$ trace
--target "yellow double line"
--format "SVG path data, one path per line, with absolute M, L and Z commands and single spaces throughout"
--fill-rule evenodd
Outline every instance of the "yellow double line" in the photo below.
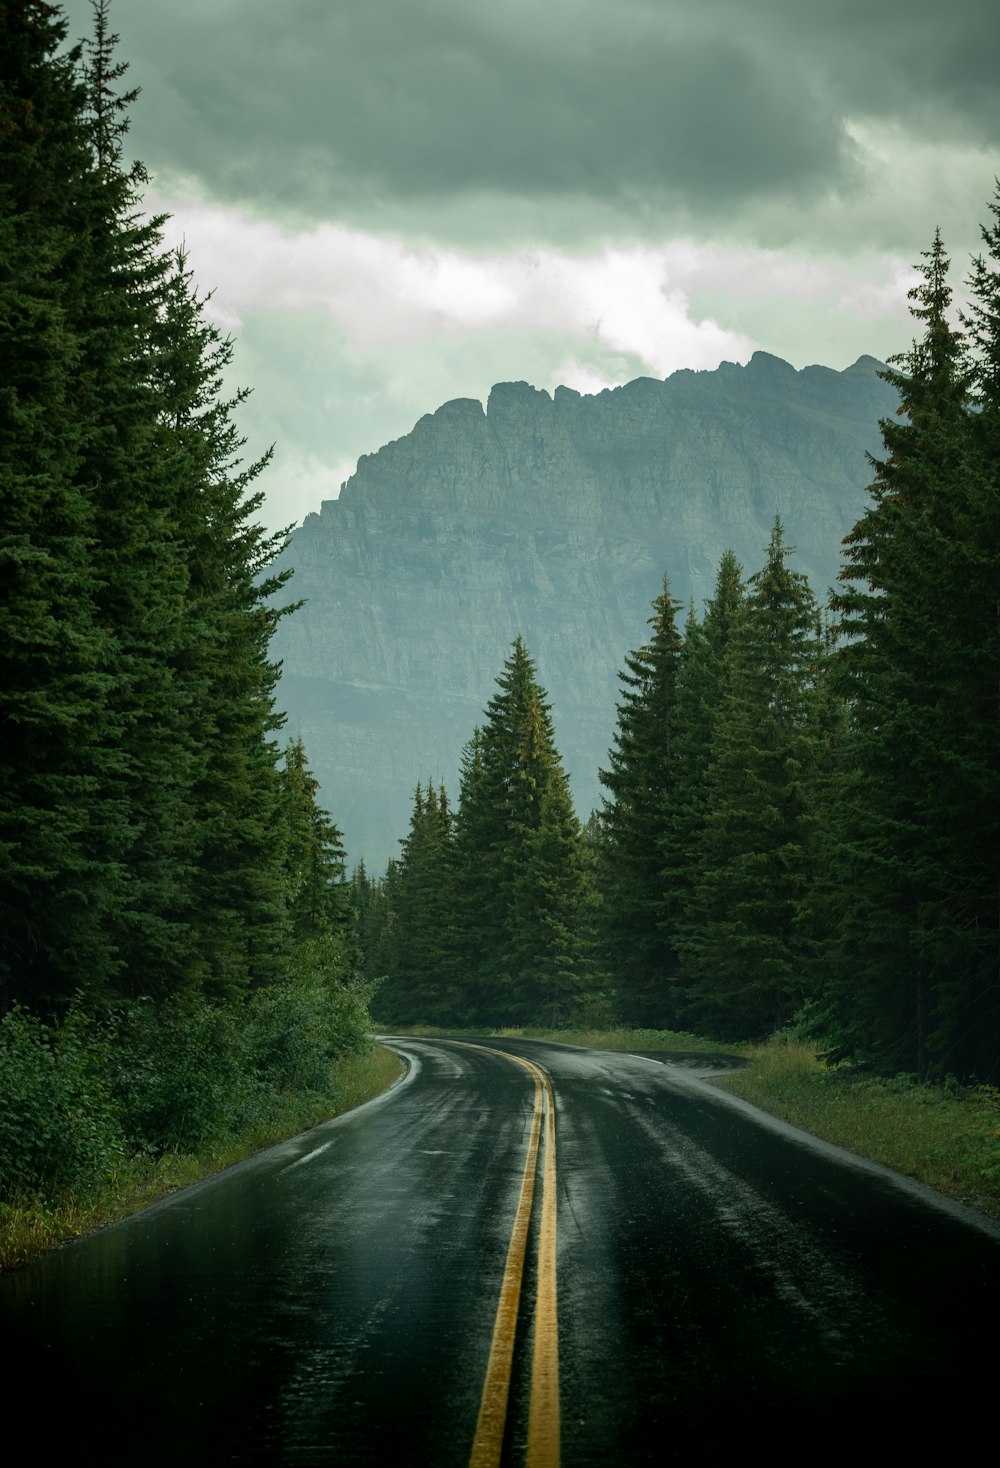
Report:
M 508 1250 L 469 1468 L 498 1468 L 501 1458 L 512 1367 L 517 1320 L 535 1186 L 542 1122 L 544 1113 L 544 1157 L 528 1431 L 526 1468 L 559 1468 L 560 1437 L 556 1261 L 557 1221 L 554 1093 L 548 1076 L 534 1063 L 505 1051 L 492 1051 L 526 1068 L 535 1081 L 534 1113 L 516 1215 Z

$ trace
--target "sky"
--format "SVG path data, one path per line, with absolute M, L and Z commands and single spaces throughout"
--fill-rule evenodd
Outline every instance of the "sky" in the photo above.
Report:
M 884 359 L 907 348 L 915 332 L 906 299 L 920 255 L 940 227 L 960 293 L 1000 172 L 1000 33 L 995 0 L 592 0 L 157 0 L 112 0 L 110 18 L 136 99 L 127 149 L 149 169 L 148 207 L 169 214 L 164 243 L 184 246 L 213 320 L 235 340 L 233 383 L 253 389 L 239 419 L 250 457 L 275 443 L 275 459 L 259 482 L 269 529 L 295 524 L 337 493 L 357 462 L 453 397 L 485 398 L 497 380 L 596 392 L 635 378 L 746 361 L 759 348 L 792 362 L 845 368 L 864 353 Z M 73 39 L 91 31 L 89 0 L 63 5 Z

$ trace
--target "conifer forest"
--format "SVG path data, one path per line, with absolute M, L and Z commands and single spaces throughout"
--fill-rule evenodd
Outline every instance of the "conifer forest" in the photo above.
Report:
M 295 615 L 295 584 L 273 566 L 286 540 L 257 523 L 268 456 L 247 463 L 224 380 L 233 345 L 209 320 L 184 253 L 165 248 L 161 220 L 143 212 L 144 169 L 124 161 L 130 102 L 105 0 L 96 0 L 93 39 L 70 49 L 58 10 L 40 0 L 0 3 L 0 1097 L 0 1202 L 85 1184 L 124 1156 L 195 1147 L 278 1111 L 289 1094 L 322 1093 L 332 1058 L 370 1046 L 371 1012 L 380 1024 L 477 1028 L 615 1022 L 686 1029 L 728 1043 L 796 1027 L 826 1056 L 884 1073 L 1000 1083 L 1000 193 L 990 202 L 964 311 L 954 310 L 946 243 L 932 236 L 911 295 L 914 341 L 884 372 L 902 402 L 872 463 L 868 507 L 843 544 L 841 578 L 829 597 L 806 582 L 778 518 L 757 567 L 724 555 L 704 606 L 680 606 L 664 578 L 642 646 L 622 650 L 617 727 L 600 779 L 604 800 L 590 815 L 576 811 L 556 743 L 544 672 L 518 637 L 464 751 L 458 790 L 421 782 L 397 859 L 377 875 L 349 859 L 336 824 L 336 791 L 319 792 L 302 741 L 284 736 L 269 642 L 280 618 Z

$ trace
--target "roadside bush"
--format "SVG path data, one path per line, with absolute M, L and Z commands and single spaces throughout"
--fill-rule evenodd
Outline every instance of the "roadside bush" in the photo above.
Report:
M 345 986 L 332 987 L 315 975 L 304 975 L 262 990 L 253 997 L 248 1014 L 248 1036 L 257 1082 L 269 1092 L 308 1091 L 325 1094 L 329 1088 L 330 1066 L 337 1055 L 362 1049 L 367 1043 L 369 1023 L 364 996 Z
M 0 1021 L 0 1201 L 99 1187 L 122 1156 L 139 1153 L 156 1158 L 167 1152 L 193 1153 L 226 1141 L 246 1128 L 270 1124 L 297 1097 L 330 1098 L 332 1062 L 339 1056 L 362 1053 L 371 1047 L 367 1002 L 374 985 L 347 981 L 338 947 L 321 941 L 303 945 L 286 980 L 260 989 L 247 1004 L 219 1005 L 198 997 L 162 1004 L 144 1000 L 121 1006 L 98 1022 L 73 1005 L 61 1025 L 49 1025 L 17 1007 Z
M 191 1151 L 220 1140 L 237 1130 L 252 1105 L 255 1080 L 246 1016 L 231 1006 L 216 1005 L 199 998 L 159 1006 L 144 1000 L 118 1013 L 112 1022 L 115 1033 L 114 1089 L 125 1133 L 132 1145 L 155 1155 L 167 1150 Z
M 51 1028 L 17 1006 L 0 1020 L 0 1199 L 72 1189 L 84 1190 L 101 1182 L 126 1149 L 108 1079 L 109 1049 L 107 1038 L 74 1006 L 61 1026 Z
M 305 944 L 287 978 L 257 990 L 247 1005 L 216 1005 L 199 998 L 158 1007 L 147 1000 L 120 1012 L 116 1019 L 114 1088 L 125 1133 L 134 1146 L 156 1155 L 168 1150 L 193 1151 L 232 1136 L 251 1123 L 265 1122 L 275 1113 L 277 1097 L 295 1093 L 329 1094 L 331 1064 L 336 1056 L 365 1049 L 369 1043 L 370 1021 L 366 1003 L 371 986 L 343 983 L 324 944 Z
M 338 1055 L 361 1052 L 369 1048 L 371 1023 L 367 1005 L 376 985 L 351 978 L 345 972 L 341 950 L 338 944 L 322 939 L 301 944 L 288 979 L 258 991 L 251 1001 L 248 1018 L 255 1069 L 260 1082 L 271 1091 L 309 1090 L 321 1093 L 328 1091 L 330 1065 Z

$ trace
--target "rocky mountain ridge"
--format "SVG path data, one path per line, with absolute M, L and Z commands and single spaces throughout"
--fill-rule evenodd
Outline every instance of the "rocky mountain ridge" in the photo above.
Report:
M 614 730 L 619 670 L 626 653 L 644 640 L 649 606 L 667 574 L 672 593 L 684 603 L 710 596 L 720 555 L 731 545 L 748 574 L 759 566 L 776 511 L 782 515 L 787 541 L 821 599 L 837 576 L 841 541 L 864 507 L 870 471 L 865 455 L 881 450 L 878 421 L 896 411 L 896 393 L 877 375 L 880 364 L 865 356 L 843 373 L 817 365 L 800 370 L 759 351 L 745 367 L 726 362 L 712 372 L 679 371 L 663 381 L 643 378 L 590 397 L 560 386 L 552 395 L 523 383 L 497 384 L 487 400 L 455 399 L 419 421 L 410 434 L 361 459 L 352 480 L 294 533 L 283 562 L 295 566 L 292 590 L 306 605 L 280 625 L 273 652 L 284 664 L 278 699 L 288 714 L 288 730 L 303 737 L 327 805 L 344 831 L 350 856 L 380 870 L 406 828 L 413 787 L 430 776 L 456 794 L 459 752 L 478 721 L 514 636 L 523 634 L 552 702 L 557 737 L 583 818 L 599 800 L 598 774 Z

